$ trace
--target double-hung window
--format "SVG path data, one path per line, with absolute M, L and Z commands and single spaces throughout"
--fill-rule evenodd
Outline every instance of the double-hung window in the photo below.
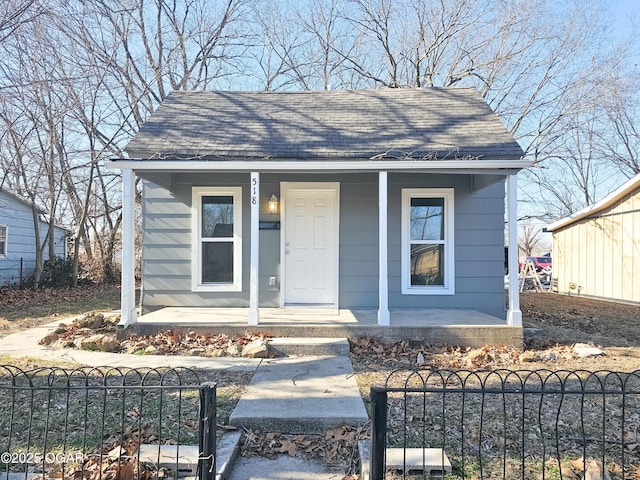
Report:
M 402 294 L 455 294 L 454 277 L 454 189 L 402 189 L 402 253 L 401 257 L 402 267 Z
M 6 225 L 0 225 L 0 258 L 5 258 L 7 257 L 8 249 L 8 226 Z
M 193 232 L 192 279 L 192 290 L 197 291 L 242 291 L 242 250 L 241 239 L 242 225 L 241 214 L 242 210 L 241 199 L 242 191 L 241 187 L 194 187 L 192 191 L 192 228 Z

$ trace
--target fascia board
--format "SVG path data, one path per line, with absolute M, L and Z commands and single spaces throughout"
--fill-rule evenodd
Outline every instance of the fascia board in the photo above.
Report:
M 234 160 L 230 161 L 158 161 L 150 160 L 118 159 L 105 162 L 107 168 L 116 169 L 193 172 L 216 171 L 299 171 L 303 170 L 312 171 L 338 171 L 342 170 L 363 171 L 442 170 L 483 170 L 522 169 L 532 166 L 532 161 L 523 159 L 511 160 L 461 160 L 401 161 L 395 160 L 389 161 L 381 160 L 359 161 L 276 161 L 269 160 L 251 161 Z

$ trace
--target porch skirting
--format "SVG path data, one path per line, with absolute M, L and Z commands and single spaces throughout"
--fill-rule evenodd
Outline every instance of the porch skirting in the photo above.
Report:
M 523 347 L 523 331 L 521 326 L 509 326 L 503 319 L 472 310 L 444 309 L 390 309 L 390 323 L 387 327 L 378 325 L 378 309 L 350 309 L 260 308 L 260 325 L 247 325 L 249 308 L 226 308 L 166 307 L 138 317 L 137 322 L 117 331 L 122 338 L 133 334 L 146 335 L 173 328 L 198 333 L 210 332 L 214 334 L 242 335 L 246 332 L 264 332 L 275 337 L 357 337 L 362 336 L 375 337 L 388 342 L 403 340 L 416 340 L 432 345 L 445 344 L 474 347 L 501 344 L 518 348 Z

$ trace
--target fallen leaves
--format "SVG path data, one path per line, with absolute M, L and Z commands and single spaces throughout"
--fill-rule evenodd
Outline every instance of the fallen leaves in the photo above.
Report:
M 137 337 L 133 336 L 126 340 L 121 342 L 121 351 L 128 353 L 204 356 L 212 357 L 229 356 L 256 356 L 260 354 L 267 356 L 274 356 L 268 350 L 267 345 L 270 335 L 263 333 L 255 334 L 247 331 L 243 336 L 214 335 L 209 332 L 202 334 L 198 334 L 192 331 L 186 332 L 176 329 L 160 332 L 154 335 Z
M 273 432 L 263 433 L 250 430 L 246 430 L 243 436 L 241 444 L 241 456 L 261 456 L 274 459 L 278 454 L 286 454 L 290 456 L 322 461 L 330 465 L 336 465 L 345 468 L 345 474 L 356 473 L 358 466 L 357 440 L 369 438 L 368 426 L 353 426 L 344 424 L 327 431 L 322 435 L 287 435 Z
M 184 332 L 178 329 L 165 330 L 154 335 L 144 336 L 131 336 L 128 340 L 118 341 L 115 334 L 119 317 L 109 318 L 101 314 L 90 313 L 68 324 L 62 322 L 56 330 L 46 335 L 39 343 L 54 348 L 75 348 L 85 350 L 152 355 L 182 355 L 215 357 L 226 356 L 273 357 L 273 353 L 268 348 L 268 342 L 271 336 L 264 333 L 254 334 L 248 331 L 242 336 L 214 335 L 210 333 L 198 334 L 192 331 Z
M 500 368 L 511 366 L 518 363 L 520 351 L 503 345 L 497 346 L 488 345 L 481 348 L 467 348 L 447 345 L 431 346 L 412 345 L 407 341 L 402 341 L 391 344 L 386 344 L 369 337 L 350 338 L 352 358 L 357 360 L 369 369 L 376 370 L 394 368 L 413 368 L 420 367 L 424 368 L 467 369 L 477 369 Z M 371 359 L 376 359 L 376 364 L 371 363 Z

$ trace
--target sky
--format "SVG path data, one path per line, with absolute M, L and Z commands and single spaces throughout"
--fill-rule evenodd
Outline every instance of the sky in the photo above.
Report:
M 608 0 L 609 7 L 614 16 L 616 23 L 614 29 L 622 36 L 629 33 L 634 20 L 636 23 L 636 27 L 638 27 L 638 21 L 640 21 L 640 0 Z

